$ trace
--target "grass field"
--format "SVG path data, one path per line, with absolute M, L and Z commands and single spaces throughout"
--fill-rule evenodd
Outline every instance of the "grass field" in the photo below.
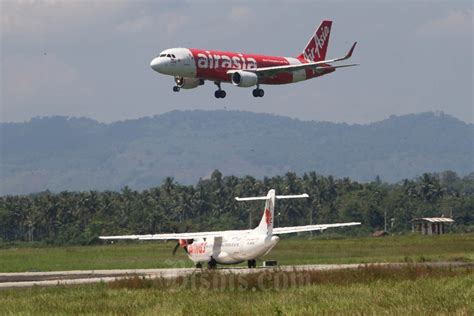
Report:
M 379 238 L 370 237 L 339 239 L 326 239 L 320 236 L 311 240 L 299 238 L 287 238 L 281 240 L 265 259 L 275 259 L 281 265 L 297 264 L 395 262 L 446 261 L 474 261 L 474 234 L 454 234 L 439 236 L 430 236 L 410 235 Z M 192 263 L 180 249 L 174 257 L 171 253 L 175 244 L 171 242 L 142 242 L 140 243 L 122 243 L 110 245 L 62 247 L 29 247 L 21 245 L 0 248 L 0 272 L 46 271 L 65 270 L 86 270 L 132 268 L 191 267 Z
M 395 269 L 369 267 L 356 270 L 313 272 L 306 276 L 307 283 L 297 283 L 281 282 L 283 275 L 279 271 L 262 278 L 257 274 L 246 276 L 247 282 L 239 282 L 245 286 L 233 286 L 221 279 L 213 283 L 212 279 L 217 273 L 196 276 L 201 282 L 167 283 L 163 280 L 143 280 L 138 278 L 118 281 L 112 283 L 70 287 L 36 288 L 0 291 L 1 314 L 46 315 L 56 314 L 133 315 L 302 315 L 327 314 L 371 314 L 424 315 L 443 314 L 472 315 L 474 311 L 473 300 L 474 273 L 472 269 L 422 268 L 407 267 L 402 269 Z M 225 280 L 236 276 L 227 274 Z M 287 272 L 288 277 L 297 272 Z

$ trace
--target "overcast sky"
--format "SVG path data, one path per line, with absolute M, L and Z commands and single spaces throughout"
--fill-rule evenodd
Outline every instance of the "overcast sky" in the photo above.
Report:
M 430 111 L 443 111 L 467 122 L 473 122 L 473 7 L 471 1 L 412 2 L 394 1 L 361 2 L 357 1 L 249 1 L 245 2 L 207 1 L 75 1 L 71 0 L 17 1 L 0 1 L 1 37 L 1 121 L 24 121 L 36 116 L 63 115 L 88 117 L 107 122 L 160 114 L 171 110 L 198 109 L 222 109 L 264 112 L 311 120 L 356 123 L 365 123 L 384 119 L 392 115 Z M 330 75 L 290 85 L 264 86 L 265 98 L 252 98 L 252 89 L 222 85 L 228 94 L 225 99 L 214 99 L 215 86 L 209 82 L 197 89 L 172 92 L 173 78 L 151 71 L 149 61 L 163 49 L 179 46 L 289 56 L 298 56 L 322 19 L 333 19 L 333 23 L 327 58 L 343 56 L 354 40 L 360 42 L 351 60 L 362 66 L 338 70 Z

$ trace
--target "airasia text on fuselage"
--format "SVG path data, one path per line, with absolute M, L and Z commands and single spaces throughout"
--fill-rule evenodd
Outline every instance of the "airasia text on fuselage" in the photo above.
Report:
M 231 56 L 216 53 L 212 53 L 208 51 L 204 53 L 197 53 L 196 63 L 198 68 L 203 69 L 217 69 L 221 68 L 226 69 L 257 69 L 257 60 L 251 57 L 247 57 L 242 54 L 239 54 Z

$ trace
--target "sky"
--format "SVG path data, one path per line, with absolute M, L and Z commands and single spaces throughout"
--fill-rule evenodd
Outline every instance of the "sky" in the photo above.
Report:
M 1 100 L 0 122 L 29 121 L 32 117 L 59 115 L 92 118 L 102 122 L 110 122 L 160 114 L 173 110 L 203 109 L 208 110 L 228 109 L 270 113 L 308 120 L 356 123 L 364 124 L 384 119 L 390 116 L 429 111 L 442 111 L 466 122 L 474 123 L 473 86 L 473 5 L 471 1 L 293 1 L 191 1 L 25 0 L 5 0 L 0 2 L 1 66 Z M 358 67 L 340 69 L 329 75 L 291 85 L 265 86 L 265 98 L 253 98 L 251 89 L 222 84 L 228 95 L 225 99 L 214 99 L 215 86 L 211 81 L 195 89 L 173 93 L 174 78 L 154 72 L 149 66 L 151 59 L 164 49 L 172 47 L 189 47 L 295 57 L 300 53 L 322 19 L 333 20 L 327 58 L 342 57 L 354 41 L 359 41 L 350 62 L 361 63 Z

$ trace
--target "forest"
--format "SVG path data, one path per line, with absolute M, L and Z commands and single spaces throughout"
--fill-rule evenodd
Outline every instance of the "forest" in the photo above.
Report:
M 389 233 L 400 234 L 411 231 L 411 220 L 418 217 L 435 216 L 452 216 L 456 222 L 450 231 L 469 232 L 474 230 L 474 173 L 461 178 L 453 171 L 438 173 L 426 173 L 415 179 L 407 179 L 395 184 L 383 183 L 378 176 L 373 182 L 362 183 L 346 178 L 336 178 L 311 172 L 300 175 L 291 172 L 284 175 L 259 179 L 249 176 L 224 176 L 216 169 L 209 178 L 200 180 L 194 185 L 182 185 L 170 177 L 166 178 L 161 186 L 139 191 L 125 187 L 119 191 L 52 192 L 48 191 L 26 195 L 8 195 L 0 197 L 0 241 L 4 244 L 19 242 L 29 242 L 54 245 L 79 244 L 85 245 L 99 242 L 97 236 L 102 235 L 139 234 L 252 228 L 256 226 L 261 217 L 263 206 L 262 201 L 246 202 L 236 202 L 234 197 L 256 196 L 265 195 L 269 189 L 275 189 L 277 194 L 309 194 L 309 199 L 277 201 L 275 213 L 275 226 L 285 226 L 352 221 L 362 221 L 362 226 L 338 230 L 338 234 L 367 235 L 384 228 L 386 218 Z

